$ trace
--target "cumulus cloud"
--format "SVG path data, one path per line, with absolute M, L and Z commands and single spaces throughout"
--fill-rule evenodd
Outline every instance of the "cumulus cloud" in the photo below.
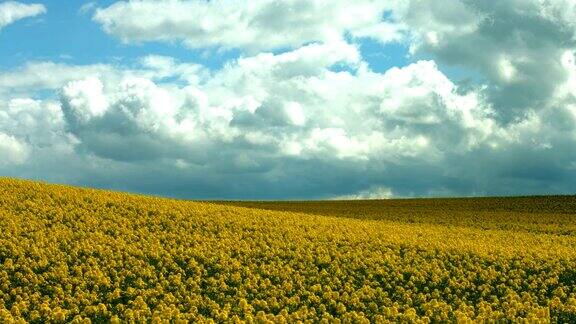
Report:
M 439 61 L 454 65 L 458 65 L 477 72 L 486 79 L 490 101 L 498 108 L 497 113 L 500 120 L 507 122 L 523 117 L 528 109 L 544 109 L 555 99 L 556 89 L 567 80 L 568 72 L 562 64 L 561 58 L 567 50 L 573 50 L 576 46 L 576 33 L 574 4 L 569 1 L 514 0 L 495 4 L 493 1 L 473 1 L 449 0 L 438 6 L 431 1 L 406 1 L 397 6 L 396 14 L 409 26 L 413 39 L 412 48 L 413 53 L 430 53 Z
M 60 95 L 68 130 L 77 138 L 76 150 L 119 163 L 167 164 L 180 173 L 201 171 L 207 176 L 221 174 L 251 175 L 254 183 L 276 183 L 300 173 L 297 161 L 351 171 L 357 173 L 368 165 L 379 165 L 390 168 L 417 160 L 426 160 L 425 165 L 439 167 L 455 154 L 465 154 L 486 145 L 490 141 L 501 141 L 500 129 L 493 119 L 491 108 L 477 92 L 459 93 L 458 87 L 443 74 L 432 61 L 420 61 L 403 68 L 392 69 L 382 74 L 371 71 L 362 60 L 356 47 L 344 42 L 326 44 L 311 44 L 295 50 L 279 54 L 260 54 L 239 59 L 198 84 L 178 85 L 140 77 L 88 79 L 67 83 Z M 345 71 L 332 70 L 336 64 L 349 66 Z M 354 187 L 360 192 L 364 191 L 361 179 Z M 335 175 L 324 173 L 329 179 Z
M 115 77 L 116 71 L 111 65 L 101 64 L 79 66 L 50 62 L 29 62 L 23 66 L 20 66 L 12 70 L 4 71 L 0 74 L 0 95 L 9 96 L 20 95 L 23 97 L 40 90 L 48 90 L 57 91 L 67 82 L 82 79 L 88 76 L 100 76 Z
M 158 81 L 171 78 L 177 81 L 188 83 L 196 83 L 206 76 L 205 68 L 197 64 L 179 62 L 173 58 L 156 55 L 151 55 L 140 58 L 136 64 L 128 65 L 97 64 L 85 65 L 73 65 L 48 61 L 32 61 L 11 70 L 0 71 L 0 96 L 17 96 L 24 97 L 39 91 L 51 91 L 56 94 L 66 83 L 80 80 L 91 77 L 107 80 L 107 83 L 116 83 L 126 77 L 140 77 Z
M 25 98 L 23 99 L 0 100 L 0 131 L 11 136 L 14 136 L 28 143 L 33 146 L 48 146 L 60 142 L 59 137 L 66 135 L 61 131 L 64 124 L 64 120 L 60 105 L 57 101 L 52 101 L 48 100 L 44 101 Z
M 0 156 L 2 156 L 2 159 L 0 159 L 0 165 L 21 164 L 25 162 L 28 157 L 28 147 L 23 143 L 18 140 L 12 136 L 0 132 Z
M 0 172 L 5 175 L 34 177 L 41 178 L 53 176 L 61 181 L 68 181 L 72 179 L 66 175 L 65 169 L 50 175 L 50 169 L 54 168 L 53 163 L 61 163 L 61 159 L 65 159 L 66 154 L 74 152 L 75 139 L 64 130 L 65 124 L 59 101 L 49 100 L 35 100 L 27 98 L 6 99 L 0 98 Z
M 450 0 L 439 6 L 433 1 L 327 1 L 221 1 L 122 1 L 95 11 L 94 19 L 109 33 L 128 42 L 166 41 L 181 42 L 191 48 L 240 48 L 242 53 L 216 70 L 165 56 L 149 55 L 124 64 L 71 65 L 49 62 L 34 62 L 0 73 L 0 151 L 11 162 L 0 167 L 0 172 L 35 176 L 47 170 L 69 182 L 185 197 L 212 198 L 321 198 L 372 199 L 396 196 L 564 193 L 576 190 L 576 85 L 575 40 L 574 5 L 568 0 L 507 2 Z M 400 40 L 410 45 L 411 63 L 379 73 L 371 69 L 357 40 L 364 36 L 385 42 Z M 442 70 L 444 66 L 456 66 L 458 78 Z M 37 94 L 46 92 L 55 93 L 50 98 Z
M 444 150 L 471 150 L 493 133 L 494 123 L 490 116 L 491 110 L 483 104 L 477 93 L 458 94 L 456 86 L 438 70 L 434 62 L 422 61 L 401 69 L 393 69 L 381 75 L 362 67 L 356 47 L 345 43 L 323 45 L 313 44 L 279 55 L 265 54 L 240 59 L 234 64 L 229 65 L 204 83 L 182 87 L 157 83 L 145 78 L 126 78 L 122 81 L 104 86 L 100 80 L 92 78 L 68 83 L 62 90 L 62 105 L 69 124 L 81 140 L 90 135 L 86 142 L 99 143 L 117 133 L 119 140 L 127 141 L 133 136 L 139 141 L 172 143 L 168 147 L 192 147 L 202 143 L 243 145 L 246 151 L 252 150 L 256 159 L 263 153 L 281 157 L 285 154 L 308 159 L 323 156 L 364 160 L 375 159 L 401 159 L 407 156 L 424 156 L 440 160 Z M 347 64 L 357 72 L 335 72 L 330 69 L 336 64 Z M 185 152 L 174 151 L 181 160 Z M 110 89 L 105 95 L 103 88 Z
M 443 74 L 433 61 L 421 61 L 380 74 L 369 69 L 355 46 L 344 42 L 313 44 L 279 54 L 264 53 L 239 59 L 209 76 L 195 77 L 187 73 L 203 74 L 202 69 L 164 57 L 147 57 L 141 60 L 138 70 L 119 70 L 112 67 L 98 67 L 99 74 L 70 82 L 67 73 L 62 73 L 59 106 L 39 101 L 20 99 L 10 101 L 10 113 L 1 129 L 17 139 L 38 139 L 52 137 L 51 144 L 60 143 L 60 149 L 77 156 L 84 173 L 102 172 L 101 165 L 130 174 L 153 171 L 160 177 L 178 182 L 178 175 L 212 191 L 195 191 L 203 197 L 263 196 L 263 186 L 270 197 L 373 197 L 387 193 L 377 188 L 389 188 L 399 195 L 440 194 L 489 190 L 494 182 L 476 189 L 474 176 L 486 171 L 471 172 L 458 166 L 461 161 L 479 156 L 468 165 L 477 166 L 512 149 L 521 150 L 527 145 L 534 146 L 531 155 L 549 152 L 564 134 L 552 129 L 544 114 L 534 112 L 530 117 L 508 125 L 501 124 L 494 119 L 494 109 L 480 89 L 465 91 Z M 11 127 L 10 120 L 28 120 L 17 111 L 38 114 L 33 120 L 52 118 L 51 127 L 44 127 L 45 134 L 33 134 L 32 130 L 43 127 Z M 172 68 L 186 74 L 190 82 L 174 83 L 163 78 Z M 98 162 L 93 170 L 87 172 L 87 159 Z M 70 71 L 91 70 L 89 66 L 75 67 Z M 238 186 L 223 185 L 235 180 Z M 341 176 L 347 184 L 337 184 Z M 286 186 L 284 192 L 279 191 L 278 186 Z M 334 70 L 335 65 L 348 67 Z M 495 182 L 499 175 L 490 175 Z M 136 180 L 144 175 L 132 175 Z M 144 188 L 133 183 L 141 192 Z
M 94 77 L 90 77 L 83 80 L 71 82 L 65 86 L 62 91 L 62 96 L 67 99 L 63 103 L 63 111 L 74 124 L 82 124 L 88 122 L 91 118 L 100 117 L 106 112 L 108 106 L 107 98 L 103 94 L 103 85 L 99 79 Z
M 102 25 L 106 32 L 128 42 L 163 41 L 180 41 L 192 48 L 220 47 L 225 48 L 240 48 L 253 51 L 300 46 L 307 43 L 318 41 L 334 41 L 342 38 L 344 33 L 348 32 L 359 37 L 372 37 L 384 41 L 400 40 L 402 32 L 401 28 L 382 19 L 387 7 L 383 1 L 365 0 L 352 2 L 319 0 L 259 1 L 232 1 L 228 0 L 206 1 L 181 0 L 175 1 L 147 1 L 121 1 L 105 8 L 99 8 L 94 15 L 94 20 Z
M 7 1 L 0 4 L 0 29 L 1 29 L 17 21 L 28 17 L 32 17 L 37 16 L 46 12 L 45 6 L 41 4 L 26 4 L 14 1 Z

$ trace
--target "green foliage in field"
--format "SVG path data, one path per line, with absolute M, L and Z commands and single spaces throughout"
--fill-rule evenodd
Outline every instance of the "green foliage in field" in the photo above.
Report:
M 0 322 L 20 321 L 43 322 L 91 321 L 96 322 L 143 321 L 246 322 L 399 322 L 510 320 L 574 322 L 576 317 L 576 235 L 561 228 L 572 229 L 569 214 L 530 213 L 534 223 L 525 225 L 521 222 L 507 229 L 498 228 L 499 219 L 491 220 L 486 229 L 467 225 L 447 211 L 443 222 L 423 222 L 416 216 L 427 213 L 414 208 L 414 223 L 389 219 L 357 219 L 254 209 L 208 203 L 186 202 L 4 179 L 0 181 Z

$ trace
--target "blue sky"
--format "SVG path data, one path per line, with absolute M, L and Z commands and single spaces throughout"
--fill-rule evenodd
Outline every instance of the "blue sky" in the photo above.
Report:
M 92 21 L 92 8 L 82 12 L 81 7 L 86 4 L 81 2 L 51 1 L 43 1 L 48 13 L 41 16 L 27 19 L 21 23 L 8 26 L 1 36 L 3 40 L 0 44 L 0 64 L 5 70 L 24 64 L 28 61 L 47 61 L 64 62 L 72 64 L 86 64 L 128 62 L 139 57 L 151 54 L 171 56 L 183 61 L 195 61 L 210 66 L 219 67 L 227 60 L 235 57 L 239 54 L 234 50 L 224 53 L 215 53 L 209 56 L 203 56 L 201 51 L 191 51 L 175 44 L 166 43 L 124 44 L 104 33 L 98 24 Z M 107 6 L 115 1 L 98 1 L 98 5 Z M 34 3 L 34 1 L 22 1 L 22 3 Z
M 84 2 L 56 1 L 0 1 L 0 175 L 197 199 L 309 199 L 540 194 L 576 192 L 576 31 L 576 5 L 563 1 L 510 0 L 497 6 L 486 0 L 474 4 L 459 0 L 446 0 L 441 7 L 431 0 L 413 0 L 336 2 L 324 0 L 201 1 L 193 0 Z

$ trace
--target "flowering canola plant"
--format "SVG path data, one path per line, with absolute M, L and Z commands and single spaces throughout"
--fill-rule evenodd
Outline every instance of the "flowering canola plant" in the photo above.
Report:
M 478 222 L 474 222 L 474 201 L 461 202 L 467 216 L 458 217 L 458 208 L 446 208 L 440 200 L 424 209 L 414 200 L 411 214 L 407 201 L 393 218 L 394 208 L 381 206 L 382 217 L 354 217 L 355 202 L 319 202 L 308 210 L 301 204 L 295 209 L 236 205 L 229 203 L 190 202 L 0 178 L 0 322 L 211 322 L 269 322 L 384 323 L 388 322 L 487 321 L 576 322 L 576 237 L 571 206 L 576 200 L 572 197 L 541 198 L 564 203 L 539 204 L 509 209 L 482 207 L 485 202 L 478 202 Z M 336 212 L 317 212 L 318 208 L 331 211 L 348 209 L 345 216 Z

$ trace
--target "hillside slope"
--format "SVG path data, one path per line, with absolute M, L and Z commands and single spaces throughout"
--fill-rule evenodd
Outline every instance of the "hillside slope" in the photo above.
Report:
M 483 228 L 462 225 L 447 211 L 444 222 L 406 222 L 399 219 L 358 219 L 249 208 L 211 203 L 188 202 L 0 178 L 0 323 L 15 320 L 40 322 L 141 320 L 153 318 L 200 322 L 210 321 L 256 321 L 291 322 L 299 320 L 359 322 L 464 320 L 541 319 L 548 321 L 576 321 L 576 237 L 571 230 L 573 223 L 558 213 L 540 215 L 541 219 L 523 230 L 495 225 Z M 415 217 L 421 212 L 414 208 Z
M 576 235 L 576 196 L 535 196 L 533 197 L 500 197 L 476 198 L 399 199 L 371 200 L 329 201 L 224 201 L 218 203 L 225 205 L 244 207 L 268 210 L 288 211 L 319 215 L 362 219 L 383 220 L 407 223 L 440 224 L 448 226 L 461 226 L 488 229 L 508 229 L 517 231 L 540 232 L 552 233 L 562 235 Z

